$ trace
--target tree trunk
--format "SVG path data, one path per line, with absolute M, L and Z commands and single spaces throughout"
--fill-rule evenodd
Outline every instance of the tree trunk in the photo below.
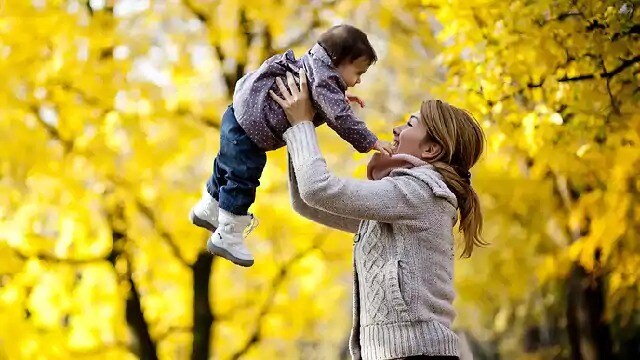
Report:
M 150 335 L 148 326 L 141 308 L 140 296 L 134 281 L 129 276 L 130 292 L 126 302 L 126 318 L 127 322 L 132 328 L 138 340 L 139 348 L 139 355 L 141 359 L 158 360 L 156 345 Z
M 572 360 L 607 360 L 613 358 L 612 340 L 609 326 L 604 317 L 605 305 L 604 280 L 602 275 L 590 274 L 579 264 L 573 263 L 567 282 L 567 326 Z
M 201 252 L 192 267 L 193 271 L 193 335 L 192 360 L 206 360 L 212 355 L 210 345 L 212 332 L 213 316 L 210 304 L 209 289 L 213 260 L 213 256 L 206 252 Z
M 134 333 L 137 342 L 134 347 L 136 353 L 140 359 L 158 360 L 156 345 L 151 336 L 141 307 L 140 294 L 135 283 L 132 278 L 131 273 L 131 263 L 127 257 L 128 266 L 128 270 L 125 276 L 118 275 L 119 281 L 125 280 L 129 282 L 130 291 L 127 297 L 125 308 L 125 316 L 127 323 Z M 116 225 L 122 223 L 123 213 L 122 207 L 117 207 L 113 213 L 109 214 L 109 220 L 112 231 L 112 235 L 113 243 L 111 253 L 107 256 L 107 260 L 111 263 L 115 270 L 115 264 L 118 258 L 126 255 L 123 251 L 126 239 L 125 232 Z

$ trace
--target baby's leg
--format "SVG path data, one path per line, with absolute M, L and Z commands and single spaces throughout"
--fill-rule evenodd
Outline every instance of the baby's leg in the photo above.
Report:
M 195 225 L 206 229 L 213 232 L 219 227 L 219 188 L 227 183 L 226 178 L 227 173 L 225 167 L 221 166 L 218 157 L 220 157 L 220 151 L 214 160 L 212 175 L 207 181 L 201 197 L 197 203 L 192 208 L 189 215 L 191 222 Z M 232 107 L 230 105 L 225 112 L 222 120 L 223 128 L 225 122 L 229 123 L 229 117 L 233 118 L 231 122 L 235 122 L 233 115 Z M 221 140 L 225 133 L 221 131 Z M 222 144 L 222 139 L 220 143 Z
M 226 177 L 227 173 L 223 167 L 219 165 L 218 159 L 219 153 L 214 160 L 213 169 L 212 174 L 206 183 L 206 189 L 209 194 L 217 201 L 219 201 L 219 188 L 226 184 Z
M 226 110 L 222 117 L 220 135 L 220 149 L 214 161 L 212 174 L 206 183 L 206 191 L 217 201 L 219 201 L 219 189 L 226 184 L 227 180 L 226 181 L 227 172 L 224 165 L 223 167 L 218 159 L 223 151 L 223 143 L 225 138 L 229 138 L 223 129 L 228 131 L 238 124 L 233 113 L 233 110 L 231 104 Z M 233 123 L 230 125 L 227 123 Z M 230 149 L 224 149 L 227 151 Z
M 219 199 L 220 208 L 234 215 L 247 215 L 249 207 L 255 202 L 256 190 L 260 183 L 259 181 L 266 163 L 266 152 L 257 146 L 247 135 L 237 122 L 231 107 L 224 116 L 221 131 L 220 151 L 215 161 L 214 168 L 215 175 L 210 180 L 212 190 L 217 188 L 217 193 L 211 194 Z
M 215 171 L 217 175 L 211 185 L 215 186 L 217 180 L 219 204 L 219 226 L 209 239 L 207 247 L 210 252 L 231 261 L 240 266 L 252 266 L 254 262 L 253 256 L 244 241 L 246 236 L 245 229 L 251 230 L 255 224 L 253 216 L 248 213 L 248 209 L 255 200 L 256 192 L 262 172 L 266 163 L 266 153 L 251 140 L 237 122 L 231 108 L 224 116 L 221 128 L 221 136 L 220 151 L 215 162 Z

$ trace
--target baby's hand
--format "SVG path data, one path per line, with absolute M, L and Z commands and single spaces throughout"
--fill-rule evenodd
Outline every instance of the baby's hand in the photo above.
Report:
M 373 148 L 374 149 L 383 154 L 390 156 L 393 154 L 393 147 L 390 143 L 385 141 L 377 140 Z
M 351 96 L 353 95 L 346 94 L 346 97 L 349 102 L 355 102 L 359 104 L 361 108 L 365 108 L 365 104 L 363 100 L 356 96 Z

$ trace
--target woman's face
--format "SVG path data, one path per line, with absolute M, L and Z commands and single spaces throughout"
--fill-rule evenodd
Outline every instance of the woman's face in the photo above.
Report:
M 403 125 L 393 128 L 393 135 L 395 154 L 408 154 L 420 158 L 424 158 L 425 147 L 429 145 L 425 141 L 427 129 L 423 122 L 420 119 L 420 112 L 411 115 L 408 121 Z

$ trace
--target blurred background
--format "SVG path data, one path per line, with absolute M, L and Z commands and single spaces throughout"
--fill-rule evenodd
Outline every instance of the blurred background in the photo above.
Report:
M 347 359 L 351 314 L 351 235 L 318 226 L 293 212 L 288 197 L 285 149 L 271 153 L 253 209 L 260 222 L 249 243 L 256 256 L 256 264 L 247 270 L 209 256 L 204 249 L 208 234 L 188 222 L 188 210 L 197 200 L 218 148 L 218 127 L 237 80 L 269 56 L 291 48 L 300 57 L 330 25 L 347 22 L 367 31 L 380 59 L 352 92 L 365 100 L 367 107 L 356 111 L 384 139 L 391 139 L 391 127 L 405 121 L 424 99 L 439 98 L 472 112 L 487 132 L 487 151 L 473 171 L 473 184 L 481 196 L 485 220 L 484 236 L 491 244 L 456 262 L 456 329 L 476 359 L 640 359 L 640 1 L 556 0 L 368 0 L 0 0 L 0 359 Z M 321 145 L 331 169 L 342 176 L 364 177 L 368 156 L 359 154 L 324 126 L 320 131 Z

